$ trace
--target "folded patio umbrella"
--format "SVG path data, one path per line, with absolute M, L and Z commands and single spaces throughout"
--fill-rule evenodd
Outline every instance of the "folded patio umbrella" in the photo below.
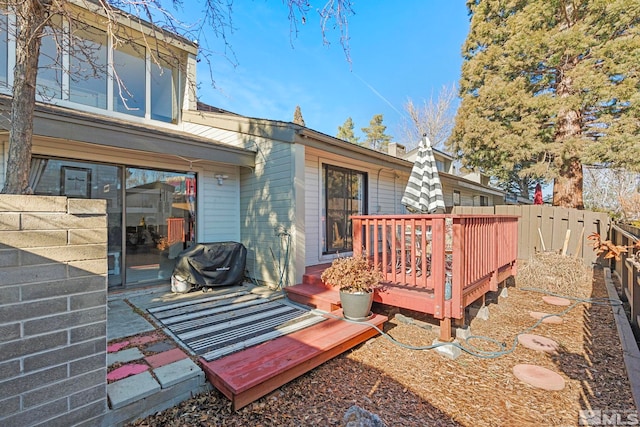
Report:
M 445 206 L 441 184 L 430 140 L 425 134 L 419 145 L 417 155 L 401 202 L 411 213 L 422 213 L 426 214 L 437 213 L 444 213 Z

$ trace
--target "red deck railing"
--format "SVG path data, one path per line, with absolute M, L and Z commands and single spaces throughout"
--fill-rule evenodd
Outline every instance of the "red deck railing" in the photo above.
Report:
M 518 217 L 505 215 L 365 215 L 352 217 L 354 256 L 365 254 L 384 275 L 391 292 L 377 292 L 377 301 L 428 313 L 439 319 L 462 319 L 467 306 L 490 290 L 497 290 L 499 282 L 514 274 L 517 254 Z M 401 297 L 397 297 L 399 289 L 405 294 Z

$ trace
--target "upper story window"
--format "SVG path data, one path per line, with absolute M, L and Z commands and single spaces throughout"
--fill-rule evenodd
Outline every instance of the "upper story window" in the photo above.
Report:
M 62 98 L 63 59 L 62 50 L 63 43 L 62 20 L 59 16 L 53 16 L 50 21 L 50 25 L 44 28 L 43 35 L 41 40 L 40 55 L 38 59 L 38 74 L 37 78 L 38 92 L 41 96 L 47 100 Z
M 91 25 L 64 20 L 59 16 L 52 16 L 49 25 L 44 31 L 38 63 L 37 92 L 41 100 L 75 108 L 81 103 L 83 111 L 96 112 L 103 110 L 119 114 L 172 123 L 177 123 L 181 102 L 181 80 L 186 74 L 180 72 L 181 66 L 186 63 L 186 52 L 178 48 L 154 44 L 152 50 L 132 40 L 144 40 L 132 30 L 125 31 L 125 36 L 111 37 L 98 21 L 91 21 Z M 12 86 L 15 49 L 15 41 L 11 36 L 14 32 L 14 21 L 9 14 L 0 13 L 0 90 L 4 92 Z
M 179 89 L 178 67 L 177 62 L 172 58 L 167 58 L 160 56 L 157 62 L 151 65 L 151 118 L 157 120 L 169 122 L 176 122 L 177 118 L 178 104 L 177 104 Z
M 108 60 L 107 37 L 106 32 L 90 26 L 84 26 L 80 28 L 74 28 L 70 37 L 71 45 L 69 84 L 69 100 L 76 103 L 103 109 L 107 109 L 107 72 Z
M 146 57 L 145 48 L 135 43 L 129 43 L 118 47 L 113 53 L 113 72 L 114 76 L 113 93 L 113 107 L 115 111 L 130 114 L 135 116 L 144 117 L 146 109 Z

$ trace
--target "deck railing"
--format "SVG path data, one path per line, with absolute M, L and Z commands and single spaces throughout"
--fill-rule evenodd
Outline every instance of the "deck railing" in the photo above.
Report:
M 386 283 L 406 289 L 428 291 L 429 298 L 433 298 L 434 318 L 462 318 L 466 306 L 483 295 L 488 283 L 491 290 L 497 290 L 498 282 L 515 273 L 518 245 L 518 217 L 508 215 L 362 215 L 352 217 L 354 255 L 359 256 L 364 254 L 384 275 Z M 477 287 L 479 292 L 473 292 Z

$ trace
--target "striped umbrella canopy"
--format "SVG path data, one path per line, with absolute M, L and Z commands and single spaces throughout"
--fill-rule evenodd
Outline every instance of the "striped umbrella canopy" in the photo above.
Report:
M 410 212 L 427 214 L 436 213 L 444 213 L 445 206 L 441 184 L 433 152 L 429 138 L 425 135 L 423 140 L 420 141 L 416 158 L 401 202 Z

